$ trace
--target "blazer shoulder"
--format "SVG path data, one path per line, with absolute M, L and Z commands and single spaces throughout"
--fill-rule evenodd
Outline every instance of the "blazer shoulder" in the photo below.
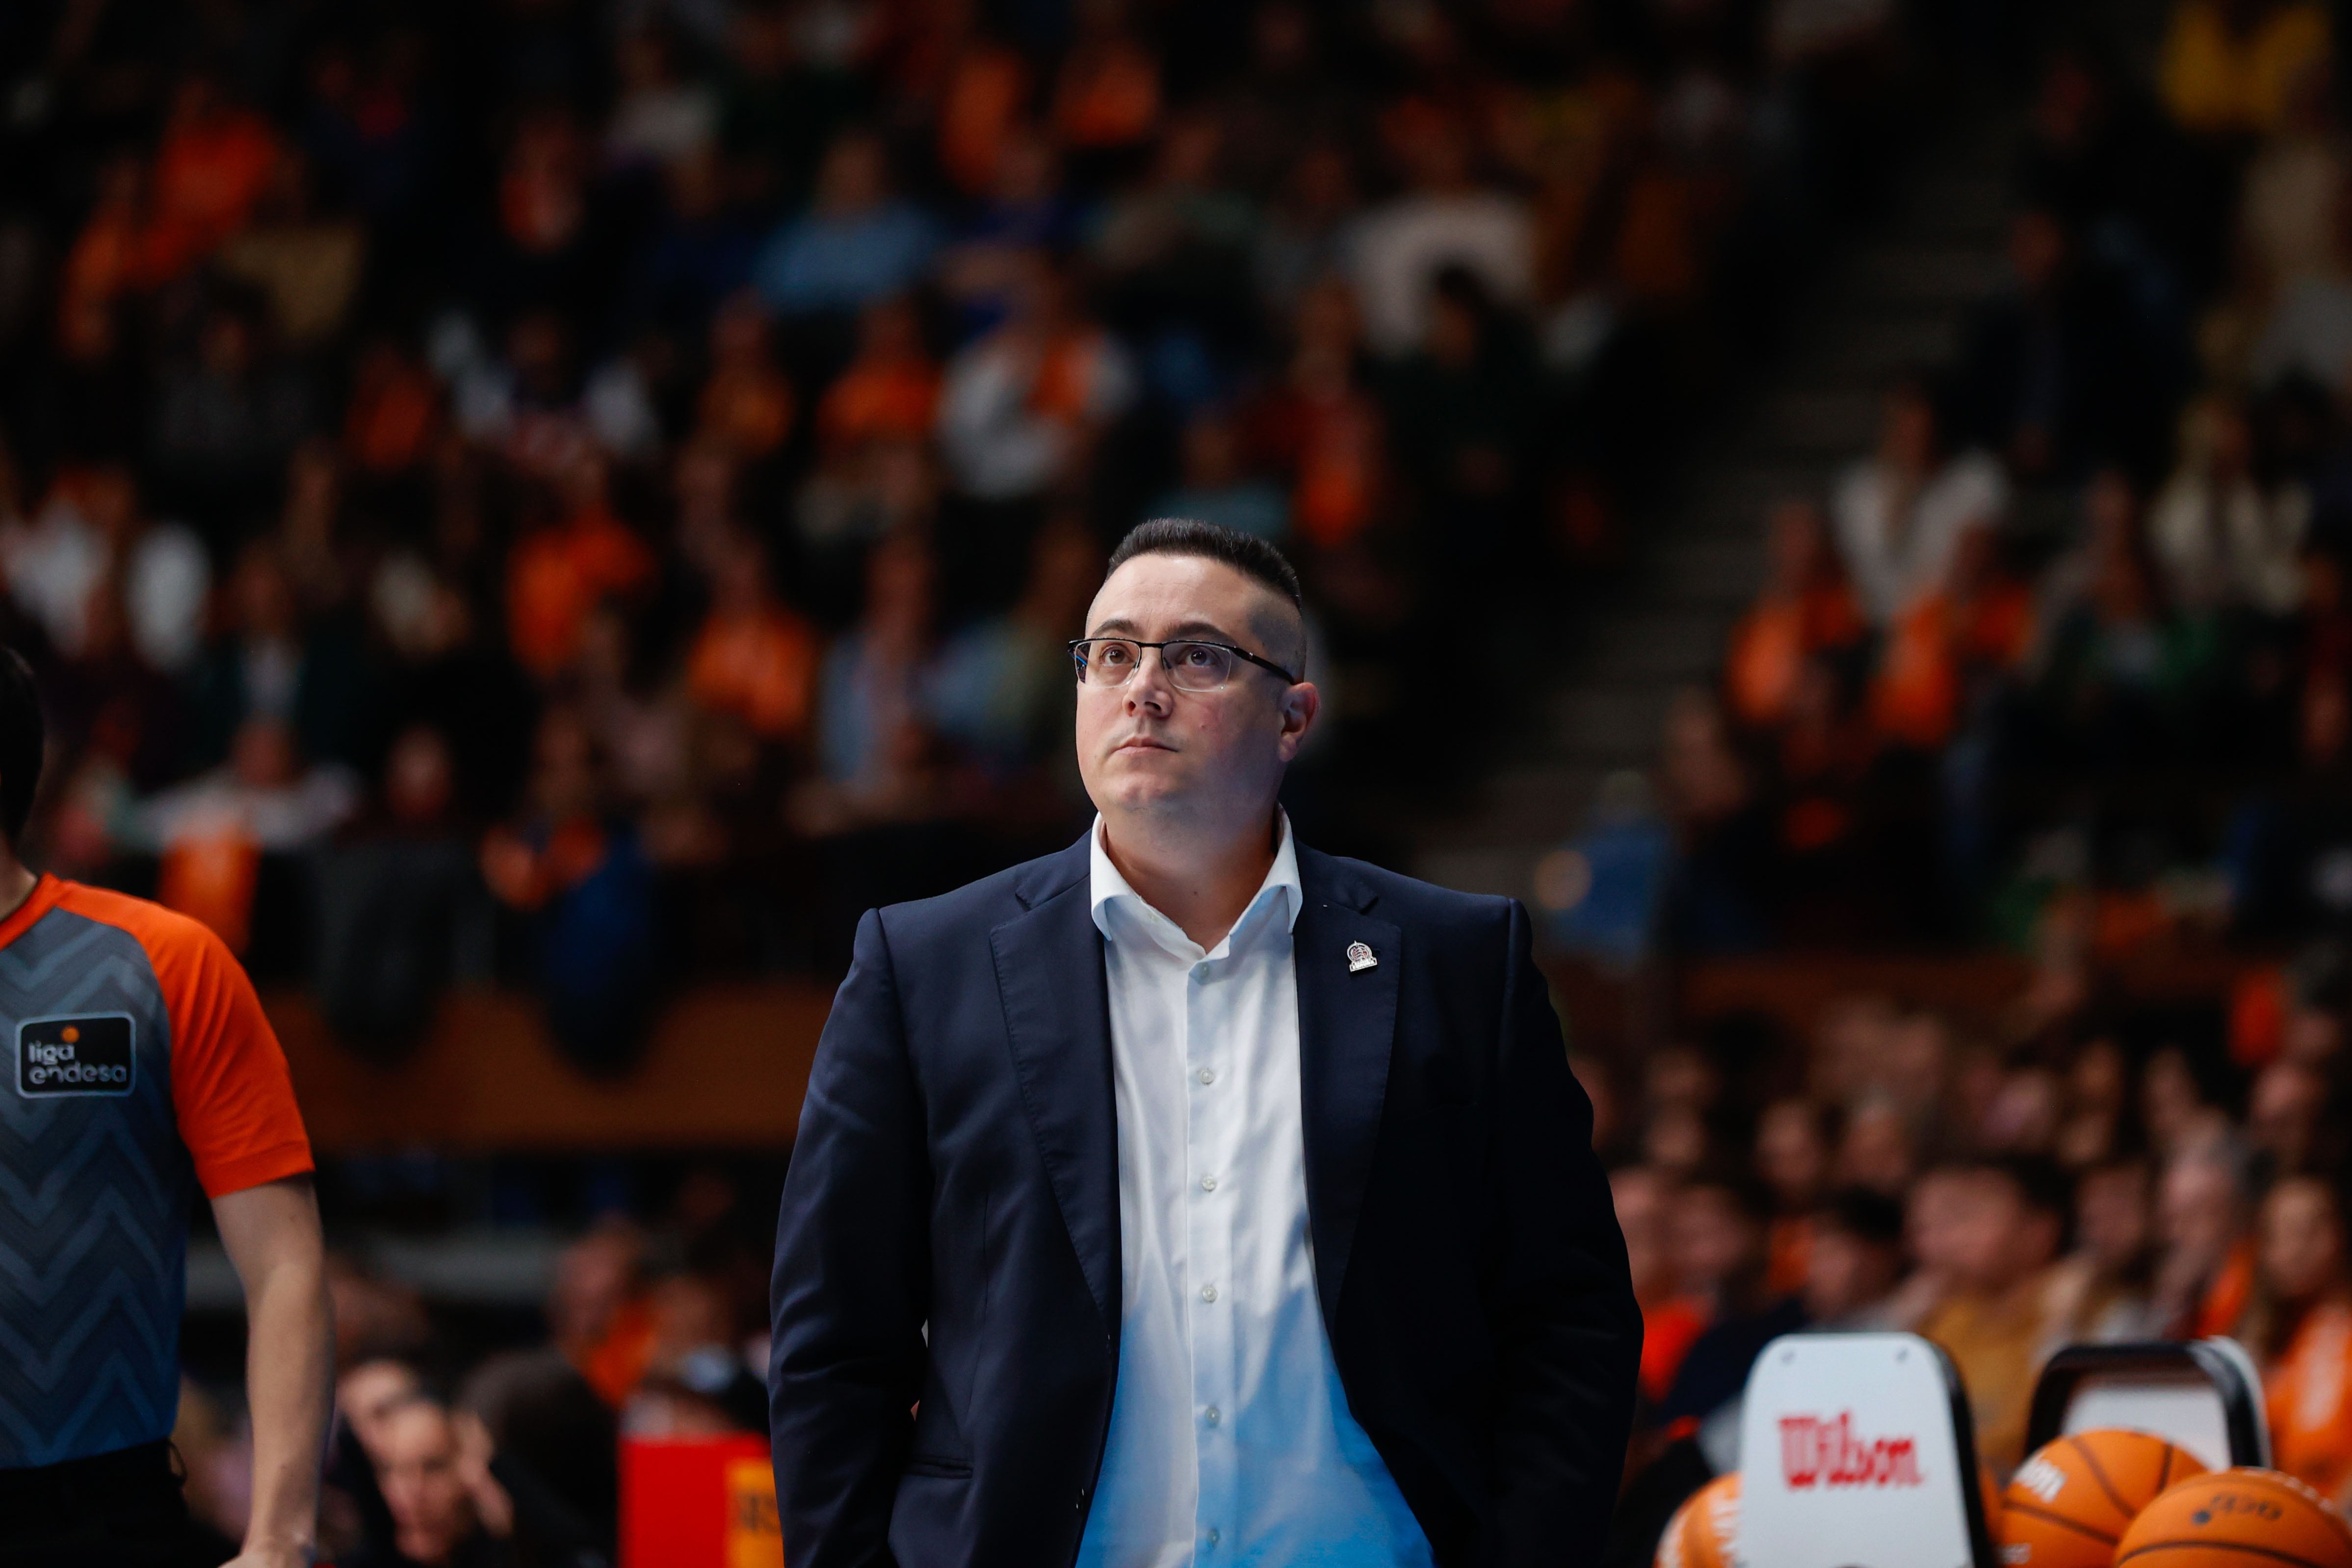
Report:
M 1360 907 L 1374 907 L 1381 916 L 1402 927 L 1470 934 L 1507 930 L 1517 900 L 1498 895 L 1467 893 L 1434 884 L 1357 859 L 1301 848 L 1302 878 L 1313 881 L 1310 860 L 1332 895 Z
M 987 931 L 1087 878 L 1089 865 L 1087 843 L 1083 837 L 1071 847 L 1015 865 L 938 896 L 881 907 L 877 913 L 894 945 Z

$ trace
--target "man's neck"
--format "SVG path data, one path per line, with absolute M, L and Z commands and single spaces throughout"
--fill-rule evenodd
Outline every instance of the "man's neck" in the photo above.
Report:
M 4 921 L 16 912 L 31 896 L 39 879 L 5 848 L 0 848 L 0 921 Z
M 1213 837 L 1154 833 L 1136 822 L 1116 823 L 1107 816 L 1102 829 L 1104 848 L 1114 867 L 1144 901 L 1173 921 L 1197 946 L 1208 951 L 1223 941 L 1250 905 L 1273 865 L 1280 826 L 1275 817 L 1253 831 Z

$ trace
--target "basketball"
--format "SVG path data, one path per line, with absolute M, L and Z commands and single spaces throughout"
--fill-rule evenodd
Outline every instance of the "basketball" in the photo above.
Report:
M 2235 1468 L 2175 1485 L 2149 1503 L 2124 1533 L 2112 1561 L 2119 1568 L 2127 1563 L 2141 1568 L 2352 1568 L 2352 1530 L 2313 1489 L 2281 1472 L 2251 1468 Z
M 1661 1539 L 1654 1568 L 1735 1568 L 1734 1548 L 1738 1511 L 1739 1477 L 1737 1470 L 1717 1478 L 1694 1493 L 1672 1517 Z
M 2106 1568 L 2132 1521 L 2147 1504 L 2175 1483 L 2206 1472 L 2203 1464 L 2163 1438 L 2126 1429 L 2099 1429 L 2062 1436 L 2034 1452 L 2013 1476 L 2004 1494 L 1995 1532 L 2005 1547 L 2004 1561 L 2014 1568 Z

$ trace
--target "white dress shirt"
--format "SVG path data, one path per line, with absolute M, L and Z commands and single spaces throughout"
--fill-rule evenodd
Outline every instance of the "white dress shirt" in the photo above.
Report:
M 1286 817 L 1274 863 L 1258 893 L 1227 937 L 1206 952 L 1136 893 L 1107 856 L 1099 817 L 1092 839 L 1090 904 L 1105 946 L 1118 1141 L 1122 1284 L 1120 1349 L 1108 1442 L 1077 1562 L 1085 1568 L 1176 1568 L 1192 1563 L 1375 1564 L 1430 1568 L 1429 1544 L 1375 1448 L 1348 1410 L 1318 1307 L 1307 1206 L 1297 990 L 1290 934 L 1303 897 Z

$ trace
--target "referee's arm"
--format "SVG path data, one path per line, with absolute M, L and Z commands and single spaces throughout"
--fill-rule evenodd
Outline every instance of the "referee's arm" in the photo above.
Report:
M 228 1568 L 308 1568 L 316 1542 L 320 1460 L 331 1407 L 331 1334 L 319 1211 L 310 1177 L 298 1174 L 212 1198 L 219 1235 L 244 1288 L 248 1319 L 247 1387 L 253 1434 L 253 1492 L 249 1524 L 241 1553 Z

